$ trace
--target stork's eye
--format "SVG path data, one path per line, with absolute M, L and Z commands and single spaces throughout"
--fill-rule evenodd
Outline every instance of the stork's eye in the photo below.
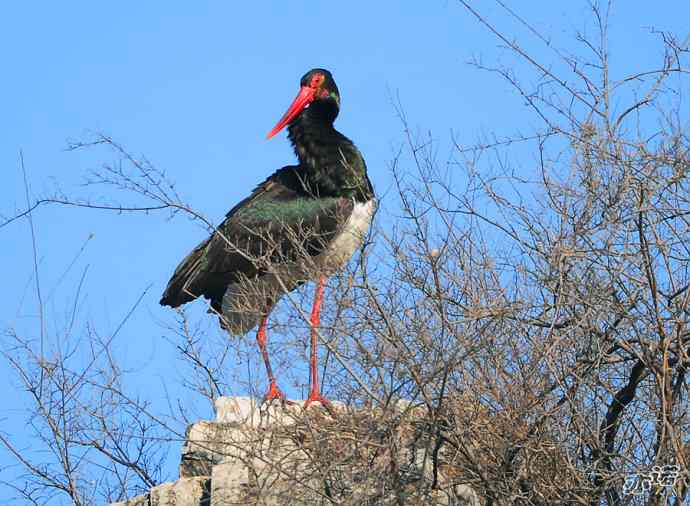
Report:
M 317 74 L 312 77 L 311 83 L 311 87 L 318 87 L 324 80 L 324 76 L 320 74 Z

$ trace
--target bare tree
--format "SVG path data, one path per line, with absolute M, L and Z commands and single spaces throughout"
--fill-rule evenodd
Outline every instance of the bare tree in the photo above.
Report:
M 472 65 L 508 81 L 542 126 L 515 136 L 488 137 L 467 145 L 453 138 L 451 165 L 438 164 L 434 139 L 414 133 L 400 105 L 396 107 L 407 136 L 391 167 L 395 188 L 380 212 L 395 225 L 375 227 L 355 263 L 331 279 L 329 288 L 341 294 L 323 318 L 318 337 L 325 348 L 326 392 L 347 405 L 331 417 L 312 410 L 283 430 L 303 455 L 295 469 L 273 462 L 293 488 L 292 504 L 433 504 L 444 490 L 446 503 L 471 504 L 477 499 L 462 494 L 472 489 L 483 505 L 612 504 L 683 504 L 687 499 L 690 451 L 688 385 L 690 330 L 690 139 L 679 107 L 687 76 L 688 41 L 655 31 L 661 53 L 659 68 L 634 70 L 630 75 L 612 81 L 607 43 L 610 6 L 591 5 L 596 37 L 576 36 L 588 58 L 563 52 L 502 2 L 498 5 L 554 54 L 554 62 L 540 62 L 469 3 L 459 2 L 502 43 L 512 63 L 494 66 L 477 59 Z M 13 336 L 15 347 L 4 354 L 31 395 L 36 436 L 52 453 L 53 470 L 40 460 L 26 458 L 6 434 L 0 441 L 25 468 L 26 480 L 15 488 L 31 503 L 45 503 L 50 494 L 64 493 L 76 504 L 88 503 L 85 497 L 118 498 L 159 481 L 159 456 L 165 443 L 182 437 L 175 423 L 148 411 L 145 401 L 129 397 L 120 383 L 120 366 L 108 358 L 108 340 L 89 333 L 91 357 L 87 367 L 70 367 L 71 347 L 48 359 L 23 337 Z M 109 185 L 144 199 L 133 206 L 116 206 L 75 200 L 58 195 L 31 203 L 26 211 L 6 220 L 5 225 L 48 202 L 120 211 L 164 210 L 188 214 L 212 230 L 213 225 L 181 200 L 164 174 L 104 136 L 75 148 L 105 145 L 119 154 L 122 163 L 95 171 L 90 183 Z M 229 391 L 234 379 L 224 370 L 241 345 L 223 339 L 209 341 L 183 312 L 169 337 L 190 369 L 184 381 L 210 402 Z M 286 336 L 285 361 L 305 353 L 302 336 L 309 327 L 299 291 L 284 295 L 288 307 L 281 315 L 280 329 Z M 84 477 L 106 476 L 96 485 Z M 534 157 L 515 160 L 528 149 Z

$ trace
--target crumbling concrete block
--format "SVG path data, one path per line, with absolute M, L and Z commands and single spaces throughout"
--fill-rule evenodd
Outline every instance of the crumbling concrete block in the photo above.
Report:
M 141 495 L 133 497 L 126 501 L 118 502 L 111 503 L 110 506 L 149 506 L 149 494 L 144 494 L 146 495 Z
M 230 506 L 237 505 L 276 506 L 289 504 L 314 505 L 332 503 L 333 496 L 343 504 L 391 504 L 405 495 L 423 500 L 425 504 L 440 506 L 480 506 L 479 498 L 472 489 L 461 483 L 456 483 L 441 470 L 436 478 L 428 453 L 429 443 L 414 422 L 400 429 L 394 454 L 379 451 L 375 440 L 367 446 L 367 438 L 342 439 L 334 443 L 326 437 L 333 428 L 341 432 L 343 421 L 352 425 L 350 432 L 356 436 L 362 430 L 379 430 L 377 409 L 349 411 L 339 403 L 334 403 L 329 411 L 303 411 L 303 400 L 284 407 L 277 402 L 267 407 L 248 397 L 223 398 L 216 400 L 217 421 L 201 421 L 188 426 L 180 463 L 180 478 L 177 482 L 162 484 L 151 489 L 150 493 L 111 506 Z M 384 468 L 393 457 L 399 465 L 396 491 L 380 489 L 381 484 L 372 480 L 368 468 Z M 401 403 L 398 411 L 415 410 L 415 406 Z M 347 453 L 356 450 L 353 461 Z M 438 488 L 431 491 L 432 478 Z
M 150 506 L 211 506 L 210 489 L 210 480 L 206 477 L 195 477 L 193 478 L 182 478 L 175 482 L 161 484 L 151 489 L 150 494 Z
M 243 505 L 252 503 L 255 501 L 248 501 L 247 496 L 250 487 L 248 467 L 231 459 L 226 462 L 223 462 L 213 466 L 211 477 L 211 495 L 213 499 L 212 506 L 229 505 Z
M 202 421 L 190 425 L 186 432 L 186 438 L 181 450 L 180 477 L 211 476 L 211 471 L 213 466 L 220 463 L 226 456 L 236 456 L 238 452 L 237 445 L 243 443 L 245 438 L 240 427 L 233 423 L 221 423 Z
M 216 423 L 227 423 L 239 426 L 255 428 L 277 425 L 291 424 L 301 414 L 304 401 L 300 400 L 291 401 L 283 405 L 278 402 L 274 402 L 269 405 L 262 405 L 260 401 L 249 397 L 221 397 L 215 400 Z

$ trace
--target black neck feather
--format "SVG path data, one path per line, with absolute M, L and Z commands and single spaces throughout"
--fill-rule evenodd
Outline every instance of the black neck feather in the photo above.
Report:
M 373 197 L 373 191 L 366 173 L 366 166 L 360 152 L 352 142 L 333 127 L 333 122 L 338 113 L 337 104 L 332 100 L 315 101 L 288 126 L 288 135 L 300 163 L 301 173 L 310 192 L 317 196 L 352 197 L 359 201 L 367 201 Z

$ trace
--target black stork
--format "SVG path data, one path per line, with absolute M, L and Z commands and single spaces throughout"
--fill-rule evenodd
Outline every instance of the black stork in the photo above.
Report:
M 286 112 L 268 135 L 269 139 L 288 125 L 288 135 L 300 164 L 281 168 L 257 187 L 250 196 L 232 208 L 211 236 L 196 247 L 178 266 L 168 284 L 160 303 L 175 308 L 202 295 L 210 301 L 210 311 L 218 315 L 221 326 L 233 335 L 243 335 L 258 324 L 256 339 L 265 363 L 269 386 L 263 402 L 287 401 L 272 371 L 266 346 L 266 330 L 269 313 L 282 295 L 311 280 L 317 283 L 311 315 L 310 391 L 304 407 L 315 401 L 329 407 L 329 401 L 321 394 L 317 368 L 317 336 L 326 277 L 345 264 L 362 243 L 375 209 L 375 199 L 363 157 L 353 142 L 332 127 L 340 108 L 339 91 L 330 72 L 323 69 L 312 69 L 302 77 L 298 94 Z

